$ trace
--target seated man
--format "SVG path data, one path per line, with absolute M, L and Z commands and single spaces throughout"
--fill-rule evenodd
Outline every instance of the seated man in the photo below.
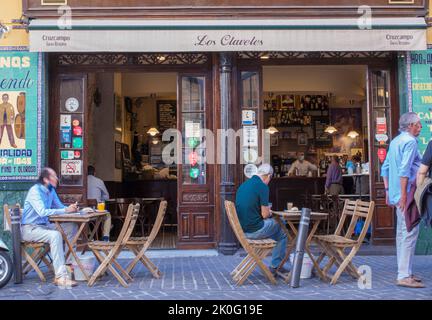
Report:
M 31 187 L 25 199 L 21 223 L 22 237 L 24 241 L 32 242 L 42 242 L 49 243 L 51 256 L 53 261 L 55 276 L 54 284 L 66 287 L 77 286 L 76 282 L 71 280 L 68 275 L 65 263 L 65 257 L 63 245 L 63 240 L 60 232 L 55 229 L 55 225 L 49 222 L 49 215 L 77 212 L 78 209 L 75 203 L 66 208 L 60 200 L 55 190 L 57 186 L 58 180 L 57 176 L 54 170 L 50 168 L 43 168 L 36 184 Z M 64 223 L 63 227 L 69 239 L 72 239 L 76 233 L 78 227 L 73 223 Z
M 257 175 L 255 175 L 250 179 L 244 182 L 239 188 L 236 195 L 236 208 L 239 220 L 246 237 L 250 239 L 261 239 L 270 238 L 278 242 L 273 251 L 270 269 L 274 275 L 278 267 L 285 255 L 287 243 L 287 237 L 276 220 L 272 218 L 269 206 L 269 189 L 268 185 L 273 174 L 273 168 L 268 164 L 262 164 L 258 169 Z M 288 272 L 282 268 L 279 270 L 284 273 Z
M 109 194 L 105 185 L 103 181 L 95 176 L 95 169 L 93 166 L 89 166 L 87 171 L 88 175 L 87 182 L 87 199 L 95 199 L 98 203 L 103 202 L 109 199 Z M 104 219 L 103 232 L 103 236 L 102 241 L 109 241 L 110 232 L 111 228 L 111 215 L 107 214 Z

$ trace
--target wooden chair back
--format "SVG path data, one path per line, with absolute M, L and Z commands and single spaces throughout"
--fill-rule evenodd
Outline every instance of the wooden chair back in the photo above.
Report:
M 341 236 L 343 232 L 345 224 L 349 221 L 349 225 L 344 235 L 343 236 L 348 239 L 352 239 L 355 229 L 357 223 L 360 219 L 364 219 L 364 223 L 358 239 L 361 244 L 366 234 L 371 222 L 374 210 L 375 205 L 374 201 L 369 202 L 358 200 L 345 200 L 344 206 L 339 223 L 335 232 L 335 235 Z
M 7 224 L 8 228 L 7 229 L 5 224 L 5 229 L 10 230 L 11 230 L 12 223 L 10 222 L 12 221 L 11 216 L 10 210 L 8 204 L 6 204 L 3 206 L 4 210 L 4 216 L 5 220 L 4 223 Z M 22 210 L 19 204 L 16 204 L 16 206 L 20 208 L 20 216 L 22 216 Z
M 165 200 L 161 201 L 159 207 L 155 222 L 149 235 L 147 241 L 146 245 L 150 246 L 153 241 L 156 237 L 161 227 L 166 213 L 167 205 L 167 201 Z
M 246 251 L 250 250 L 249 244 L 239 221 L 236 210 L 235 205 L 232 201 L 225 200 L 225 207 L 228 218 L 231 226 L 238 240 L 242 246 Z
M 118 237 L 115 244 L 114 248 L 117 248 L 121 246 L 121 245 L 125 245 L 126 243 L 129 239 L 132 233 L 136 223 L 139 214 L 140 204 L 134 204 L 130 203 L 127 212 L 122 228 Z

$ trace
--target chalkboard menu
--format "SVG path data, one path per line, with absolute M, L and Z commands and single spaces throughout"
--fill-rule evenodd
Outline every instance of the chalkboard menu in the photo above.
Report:
M 158 129 L 162 134 L 166 130 L 172 128 L 177 128 L 177 121 L 176 117 L 177 111 L 177 104 L 176 100 L 159 100 L 156 102 L 157 106 L 157 113 Z
M 331 146 L 332 144 L 332 136 L 324 131 L 329 124 L 329 118 L 327 117 L 322 117 L 318 118 L 313 118 L 313 123 L 315 139 L 315 145 L 318 147 L 322 147 Z

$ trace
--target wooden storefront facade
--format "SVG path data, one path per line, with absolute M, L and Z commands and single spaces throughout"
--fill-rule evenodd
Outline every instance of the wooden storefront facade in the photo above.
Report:
M 262 90 L 262 70 L 263 66 L 306 65 L 358 65 L 367 66 L 368 128 L 369 145 L 368 150 L 371 170 L 370 187 L 371 198 L 377 202 L 372 231 L 372 239 L 374 244 L 393 244 L 395 235 L 395 218 L 393 209 L 385 205 L 385 193 L 383 183 L 379 176 L 378 145 L 375 140 L 376 116 L 387 117 L 390 139 L 397 133 L 400 110 L 399 105 L 397 51 L 274 51 L 237 51 L 233 50 L 222 52 L 123 52 L 119 49 L 115 52 L 56 52 L 46 53 L 49 78 L 47 88 L 49 109 L 48 164 L 59 171 L 59 129 L 60 108 L 68 97 L 75 97 L 83 107 L 83 121 L 86 125 L 86 109 L 92 94 L 87 89 L 88 74 L 92 73 L 111 72 L 175 72 L 178 76 L 178 110 L 182 110 L 181 85 L 183 79 L 194 77 L 202 79 L 205 101 L 202 111 L 205 118 L 205 128 L 212 131 L 241 128 L 241 111 L 244 103 L 242 90 L 245 74 L 252 75 L 259 84 L 256 94 L 260 103 L 256 110 L 258 130 L 263 129 Z M 74 19 L 127 19 L 131 20 L 172 19 L 246 19 L 284 19 L 359 18 L 359 1 L 314 0 L 305 5 L 303 1 L 270 0 L 261 6 L 250 0 L 220 1 L 220 0 L 184 3 L 180 6 L 174 1 L 144 1 L 132 0 L 120 2 L 116 1 L 90 1 L 68 0 L 67 5 L 71 7 Z M 229 255 L 237 250 L 237 245 L 224 212 L 223 201 L 234 199 L 236 188 L 244 181 L 243 164 L 206 164 L 206 182 L 195 186 L 182 183 L 181 173 L 177 183 L 178 247 L 187 249 L 202 248 L 216 248 Z M 376 0 L 366 2 L 372 9 L 373 17 L 424 17 L 427 8 L 424 0 L 402 1 Z M 57 7 L 41 5 L 41 0 L 24 0 L 24 13 L 35 20 L 58 18 Z M 86 184 L 84 180 L 82 186 L 63 187 L 58 190 L 65 201 L 86 203 Z M 384 84 L 388 97 L 385 105 L 378 105 L 373 98 L 373 93 Z M 86 176 L 86 145 L 84 142 L 83 157 L 83 175 Z M 184 130 L 182 116 L 179 112 L 177 123 L 179 131 Z M 229 150 L 216 149 L 215 153 L 228 158 Z M 235 157 L 240 158 L 240 147 Z M 180 165 L 177 172 L 183 172 Z M 158 59 L 163 54 L 164 60 Z

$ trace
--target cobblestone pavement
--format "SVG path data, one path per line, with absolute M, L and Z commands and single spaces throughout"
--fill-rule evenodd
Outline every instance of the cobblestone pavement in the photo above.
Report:
M 257 269 L 245 284 L 239 288 L 234 285 L 230 277 L 230 272 L 242 257 L 238 254 L 234 256 L 197 257 L 185 258 L 166 258 L 152 259 L 165 275 L 160 279 L 153 279 L 149 272 L 142 266 L 136 266 L 134 281 L 128 288 L 124 288 L 109 274 L 105 276 L 92 287 L 88 287 L 84 282 L 72 289 L 60 289 L 52 284 L 52 278 L 46 283 L 41 283 L 34 272 L 27 276 L 23 284 L 15 285 L 12 280 L 7 286 L 0 290 L 0 299 L 45 299 L 49 300 L 66 299 L 172 299 L 180 300 L 185 299 L 222 299 L 226 300 L 247 299 L 255 300 L 280 299 L 292 300 L 299 299 L 432 299 L 432 256 L 416 256 L 414 270 L 416 274 L 422 278 L 428 287 L 424 289 L 411 289 L 394 286 L 396 267 L 396 258 L 392 256 L 364 256 L 355 258 L 355 264 L 371 266 L 372 273 L 372 289 L 359 289 L 357 281 L 346 275 L 342 276 L 339 283 L 334 286 L 322 282 L 316 277 L 301 281 L 301 287 L 296 289 L 290 288 L 279 279 L 277 286 L 269 284 Z M 126 264 L 127 260 L 119 261 Z

